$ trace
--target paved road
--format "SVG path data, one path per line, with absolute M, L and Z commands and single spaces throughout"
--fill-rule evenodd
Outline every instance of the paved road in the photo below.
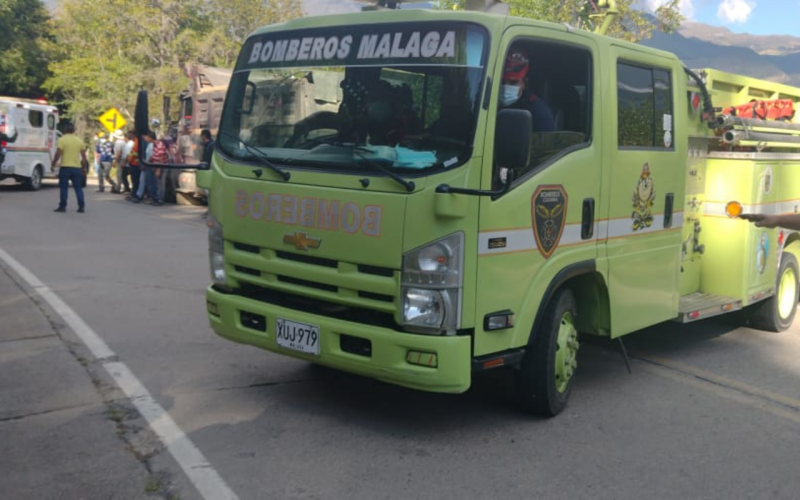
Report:
M 667 323 L 626 337 L 633 373 L 629 376 L 614 343 L 585 342 L 572 401 L 563 414 L 553 419 L 534 419 L 516 411 L 510 401 L 508 372 L 484 373 L 466 395 L 441 395 L 416 392 L 320 368 L 217 338 L 205 322 L 203 291 L 209 279 L 201 208 L 132 206 L 117 195 L 89 193 L 86 214 L 54 214 L 58 191 L 51 183 L 35 194 L 3 185 L 0 189 L 0 249 L 42 281 L 37 290 L 0 258 L 0 491 L 10 498 L 202 498 L 192 474 L 212 472 L 231 494 L 243 498 L 364 498 L 468 498 L 520 496 L 527 498 L 797 498 L 800 494 L 797 460 L 800 438 L 800 327 L 778 334 L 754 331 L 716 320 L 689 325 Z M 126 366 L 163 414 L 154 427 L 172 420 L 187 439 L 174 435 L 164 443 L 137 406 L 143 397 L 129 398 L 109 366 Z M 74 328 L 40 294 L 50 289 L 114 354 L 98 360 Z M 188 440 L 207 463 L 188 467 L 172 451 Z

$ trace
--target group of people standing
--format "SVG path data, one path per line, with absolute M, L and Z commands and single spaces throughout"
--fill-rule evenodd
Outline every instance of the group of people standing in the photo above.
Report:
M 110 184 L 112 193 L 127 194 L 126 198 L 129 202 L 151 204 L 157 206 L 163 205 L 166 182 L 166 169 L 155 167 L 145 167 L 139 163 L 139 141 L 134 131 L 130 130 L 125 135 L 118 129 L 107 140 L 101 132 L 95 137 L 94 154 L 94 165 L 98 178 L 98 192 L 104 192 L 106 183 Z M 79 213 L 85 213 L 85 200 L 83 190 L 88 169 L 87 145 L 75 133 L 75 127 L 71 122 L 63 126 L 64 134 L 59 140 L 56 154 L 53 160 L 53 164 L 61 163 L 59 171 L 60 202 L 55 212 L 66 212 L 69 183 L 71 182 L 76 194 Z M 183 159 L 174 140 L 167 136 L 158 139 L 152 130 L 141 136 L 146 144 L 144 150 L 144 163 L 153 164 L 184 164 Z M 200 135 L 203 146 L 203 161 L 208 163 L 215 144 L 209 130 L 203 130 Z
M 137 185 L 139 176 L 138 147 L 138 141 L 133 130 L 124 135 L 121 130 L 117 130 L 106 139 L 103 132 L 98 133 L 95 140 L 94 155 L 94 166 L 98 179 L 98 187 L 97 192 L 104 192 L 106 182 L 110 185 L 112 193 L 122 194 L 131 192 L 131 185 Z

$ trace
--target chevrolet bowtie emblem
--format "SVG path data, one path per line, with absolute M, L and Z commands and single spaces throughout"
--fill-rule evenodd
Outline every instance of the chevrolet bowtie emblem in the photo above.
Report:
M 310 237 L 304 232 L 295 232 L 297 233 L 284 235 L 283 242 L 286 244 L 294 245 L 297 250 L 302 250 L 306 251 L 310 248 L 315 249 L 319 248 L 322 239 Z

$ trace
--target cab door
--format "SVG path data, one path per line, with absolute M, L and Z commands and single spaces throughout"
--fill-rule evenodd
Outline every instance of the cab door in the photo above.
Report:
M 597 256 L 596 217 L 594 212 L 599 195 L 602 158 L 598 137 L 602 134 L 599 115 L 593 110 L 599 97 L 597 53 L 594 41 L 579 34 L 540 28 L 510 28 L 503 36 L 494 67 L 490 69 L 493 87 L 488 113 L 482 189 L 500 189 L 500 180 L 506 172 L 493 161 L 495 149 L 495 121 L 500 108 L 498 101 L 504 62 L 509 49 L 521 46 L 529 58 L 528 89 L 550 107 L 556 119 L 556 129 L 551 132 L 534 132 L 530 139 L 531 149 L 527 168 L 515 172 L 508 191 L 498 196 L 481 196 L 480 201 L 478 264 L 474 352 L 476 356 L 527 345 L 534 319 L 539 311 L 547 288 L 559 273 L 577 263 L 593 263 Z M 506 329 L 488 330 L 488 318 L 504 311 L 514 315 L 514 326 Z
M 611 329 L 613 338 L 665 320 L 676 318 L 678 311 L 682 214 L 687 147 L 686 113 L 675 113 L 686 97 L 680 95 L 685 76 L 677 60 L 623 47 L 612 47 L 612 85 L 607 85 L 606 102 L 612 103 L 608 123 L 613 141 L 609 141 L 609 174 L 607 226 L 605 243 L 608 260 L 608 283 L 611 312 Z

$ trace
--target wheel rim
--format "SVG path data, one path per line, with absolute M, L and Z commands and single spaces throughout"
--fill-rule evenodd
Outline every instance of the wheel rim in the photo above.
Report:
M 563 315 L 559 324 L 559 329 L 557 339 L 557 347 L 555 363 L 555 373 L 556 389 L 561 393 L 565 392 L 574 373 L 577 367 L 577 352 L 579 347 L 577 331 L 574 324 L 574 319 L 572 313 L 568 311 Z
M 37 166 L 32 173 L 31 178 L 31 184 L 35 190 L 37 188 L 40 186 L 41 178 L 38 167 Z
M 787 266 L 780 279 L 778 291 L 778 311 L 780 318 L 785 320 L 791 316 L 793 309 L 797 307 L 796 299 L 797 295 L 797 277 L 792 267 Z

